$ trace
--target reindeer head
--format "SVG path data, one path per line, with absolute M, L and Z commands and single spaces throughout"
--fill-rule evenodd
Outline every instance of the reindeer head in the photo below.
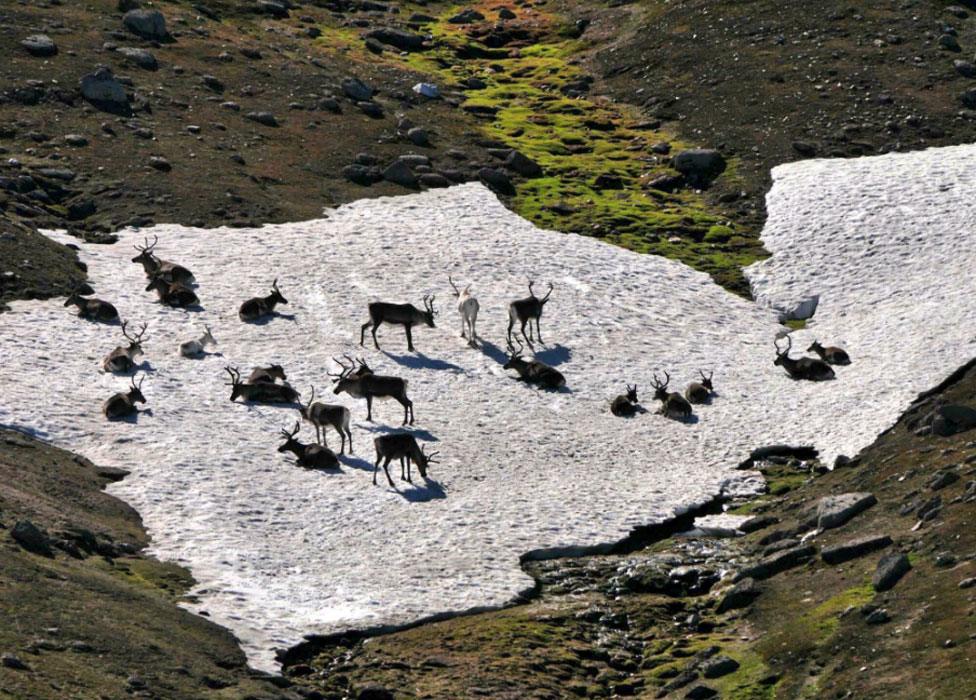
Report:
M 273 364 L 269 366 L 264 368 L 268 375 L 275 377 L 279 379 L 283 382 L 285 382 L 287 378 L 284 370 L 282 366 L 277 364 Z
M 639 402 L 637 390 L 637 386 L 636 384 L 632 387 L 627 384 L 627 390 L 626 397 L 628 401 L 635 404 Z
M 288 451 L 292 451 L 296 449 L 300 449 L 302 446 L 295 438 L 300 429 L 300 422 L 297 422 L 290 433 L 283 429 L 280 431 L 285 441 L 281 446 L 279 446 L 277 451 L 281 453 Z
M 288 304 L 287 300 L 281 293 L 278 287 L 277 282 L 277 278 L 274 279 L 272 286 L 272 292 L 270 297 L 275 303 L 280 304 Z
M 215 346 L 217 345 L 217 342 L 213 336 L 211 330 L 209 326 L 205 326 L 205 331 L 201 339 L 203 344 L 209 344 Z
M 129 401 L 133 403 L 137 402 L 145 404 L 146 400 L 141 391 L 141 386 L 145 378 L 141 377 L 137 385 L 134 377 L 130 380 L 131 384 L 128 394 Z
M 776 350 L 776 357 L 774 360 L 774 365 L 781 366 L 789 359 L 789 354 L 792 344 L 791 338 L 788 334 L 786 337 L 787 343 L 786 348 L 781 350 L 778 341 L 778 339 L 774 338 L 774 346 Z
M 820 344 L 818 340 L 814 340 L 814 341 L 810 346 L 806 352 L 814 352 L 820 354 L 825 348 Z
M 427 478 L 427 467 L 432 464 L 439 463 L 433 458 L 439 453 L 433 452 L 429 454 L 425 453 L 423 445 L 421 446 L 419 456 L 416 462 L 422 478 Z
M 667 391 L 670 380 L 670 375 L 665 370 L 665 379 L 662 383 L 655 373 L 652 381 L 655 391 L 654 399 L 664 401 L 668 399 L 668 391 Z
M 552 283 L 548 283 L 548 290 L 545 296 L 541 298 L 536 297 L 533 289 L 534 285 L 534 280 L 529 279 L 528 286 L 530 297 L 535 299 L 538 298 L 540 305 L 544 305 L 548 300 L 552 292 L 554 287 Z
M 68 307 L 74 304 L 79 305 L 84 302 L 84 298 L 77 292 L 71 292 L 67 298 L 64 304 L 65 307 Z
M 424 320 L 427 325 L 432 328 L 435 328 L 434 318 L 437 313 L 435 310 L 433 305 L 435 297 L 434 295 L 425 295 L 423 301 L 425 309 L 424 314 Z
M 244 393 L 244 385 L 240 378 L 240 373 L 238 369 L 227 366 L 223 369 L 230 375 L 231 381 L 229 384 L 224 384 L 232 386 L 231 401 L 233 401 Z
M 154 272 L 149 274 L 149 282 L 144 291 L 168 291 L 170 287 L 170 283 L 164 279 L 162 274 L 158 272 Z
M 137 245 L 132 246 L 140 253 L 131 259 L 132 262 L 140 263 L 144 265 L 155 266 L 156 260 L 153 250 L 158 240 L 158 236 L 155 236 L 152 244 L 148 243 L 148 238 L 144 238 L 145 245 L 141 247 Z
M 132 356 L 144 354 L 142 348 L 143 336 L 147 329 L 148 324 L 144 322 L 138 334 L 134 337 L 129 335 L 127 331 L 127 321 L 123 321 L 121 325 L 121 329 L 124 336 L 129 342 L 128 353 Z
M 344 359 L 349 361 L 348 365 L 341 359 L 333 357 L 333 361 L 341 368 L 338 374 L 332 373 L 328 373 L 335 385 L 333 390 L 336 395 L 349 390 L 359 378 L 359 371 L 356 370 L 354 361 L 345 354 Z M 361 366 L 366 366 L 364 361 Z
M 710 372 L 707 378 L 703 371 L 699 370 L 699 374 L 701 378 L 701 385 L 707 389 L 710 392 L 714 391 L 713 387 L 712 378 L 714 374 L 714 371 Z
M 522 355 L 524 347 L 522 343 L 518 340 L 517 336 L 513 336 L 518 345 L 517 349 L 510 338 L 507 344 L 510 356 L 503 366 L 503 369 L 512 369 L 517 367 L 520 363 L 524 362 Z

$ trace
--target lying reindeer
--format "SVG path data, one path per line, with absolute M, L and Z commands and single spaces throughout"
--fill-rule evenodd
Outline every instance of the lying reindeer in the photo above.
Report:
M 339 435 L 341 440 L 340 454 L 344 453 L 346 440 L 348 436 L 350 452 L 353 451 L 351 430 L 350 429 L 351 413 L 347 407 L 340 405 L 332 405 L 319 402 L 312 403 L 316 394 L 313 385 L 308 403 L 300 406 L 299 410 L 303 419 L 312 423 L 316 431 L 316 443 L 327 445 L 325 426 L 332 426 Z
M 620 417 L 631 417 L 640 412 L 644 412 L 644 409 L 640 406 L 637 391 L 637 384 L 632 387 L 628 384 L 626 394 L 618 395 L 612 402 L 610 408 L 612 415 Z
M 361 346 L 364 345 L 365 330 L 370 327 L 375 347 L 380 350 L 377 339 L 377 329 L 384 323 L 395 325 L 400 325 L 404 327 L 409 351 L 414 352 L 414 347 L 412 341 L 412 327 L 424 324 L 431 328 L 435 328 L 434 319 L 436 313 L 433 304 L 435 298 L 432 294 L 423 296 L 424 310 L 420 310 L 411 304 L 398 304 L 383 302 L 373 302 L 368 305 L 369 321 L 361 325 Z
M 401 467 L 401 479 L 412 483 L 410 464 L 416 463 L 422 478 L 426 479 L 428 466 L 437 462 L 433 459 L 437 452 L 426 454 L 422 447 L 418 445 L 414 436 L 408 433 L 393 433 L 379 436 L 373 440 L 377 455 L 374 467 L 373 484 L 376 485 L 377 472 L 381 461 L 390 486 L 395 486 L 387 468 L 393 459 L 399 459 Z
M 534 281 L 529 279 L 528 285 L 530 296 L 510 303 L 509 308 L 509 322 L 507 334 L 510 344 L 512 337 L 512 328 L 517 320 L 520 324 L 520 328 L 522 336 L 531 348 L 533 339 L 532 323 L 534 319 L 536 328 L 536 334 L 540 343 L 544 344 L 539 324 L 544 308 L 553 290 L 553 286 L 551 282 L 544 298 L 538 298 L 534 293 L 533 289 Z M 527 337 L 525 330 L 527 323 L 529 327 L 529 333 Z
M 526 360 L 522 357 L 523 347 L 520 342 L 517 350 L 510 341 L 508 345 L 510 356 L 502 368 L 516 370 L 522 380 L 531 384 L 536 384 L 546 389 L 559 389 L 565 386 L 566 381 L 563 375 L 556 369 L 536 359 Z
M 267 367 L 256 367 L 245 382 L 249 384 L 266 383 L 274 384 L 278 378 L 284 383 L 287 378 L 282 366 L 277 364 L 273 364 Z
M 78 316 L 85 319 L 106 322 L 110 322 L 118 320 L 119 316 L 117 309 L 110 303 L 96 298 L 86 298 L 75 292 L 71 292 L 63 306 L 67 307 L 74 305 L 78 307 Z
M 144 291 L 156 291 L 161 302 L 175 308 L 186 308 L 199 305 L 199 299 L 193 290 L 181 283 L 167 281 L 161 274 L 154 273 Z
M 697 404 L 704 404 L 710 401 L 714 391 L 712 380 L 714 370 L 706 377 L 703 371 L 699 370 L 701 382 L 693 382 L 689 384 L 685 392 L 685 397 L 690 403 Z
M 680 394 L 676 392 L 668 392 L 667 390 L 670 380 L 670 376 L 665 370 L 665 381 L 661 382 L 655 373 L 653 380 L 653 384 L 655 391 L 654 399 L 662 402 L 660 413 L 666 417 L 678 417 L 685 419 L 691 416 L 692 412 L 691 404 Z
M 210 345 L 216 346 L 217 342 L 212 335 L 210 327 L 205 325 L 205 331 L 199 338 L 184 342 L 180 346 L 180 354 L 185 357 L 190 358 L 196 358 L 205 354 L 205 348 Z
M 792 346 L 791 337 L 787 335 L 787 345 L 785 350 L 781 350 L 778 344 L 778 340 L 774 338 L 774 346 L 776 350 L 776 357 L 773 365 L 782 366 L 791 377 L 798 380 L 821 381 L 833 379 L 835 375 L 834 370 L 824 360 L 806 357 L 798 359 L 793 359 L 788 356 Z
M 235 401 L 239 396 L 246 402 L 273 404 L 296 403 L 301 395 L 291 385 L 262 382 L 256 383 L 248 383 L 240 381 L 240 373 L 237 368 L 225 367 L 225 371 L 230 375 L 231 381 L 228 385 L 232 386 L 231 401 Z
M 336 455 L 327 447 L 317 444 L 304 444 L 294 438 L 300 430 L 300 423 L 297 421 L 291 433 L 281 429 L 281 433 L 285 440 L 284 444 L 278 447 L 278 452 L 282 453 L 290 450 L 296 457 L 296 465 L 311 469 L 331 469 L 339 467 L 339 461 Z
M 832 365 L 848 365 L 852 363 L 847 352 L 839 347 L 831 346 L 825 347 L 815 340 L 812 345 L 808 348 L 808 352 L 814 352 L 824 361 Z
M 134 383 L 136 378 L 132 377 L 130 389 L 126 392 L 121 392 L 115 394 L 105 401 L 102 407 L 102 412 L 108 420 L 115 420 L 123 418 L 138 412 L 136 405 L 135 407 L 136 402 L 145 404 L 146 400 L 141 390 L 144 377 L 140 379 L 138 384 Z
M 271 294 L 264 297 L 254 297 L 244 302 L 239 309 L 239 318 L 244 322 L 252 322 L 273 314 L 277 304 L 288 304 L 288 302 L 281 293 L 277 285 L 277 278 L 273 281 Z
M 148 243 L 148 238 L 145 239 L 145 246 L 141 247 L 137 245 L 133 246 L 140 253 L 130 261 L 142 264 L 147 277 L 159 276 L 167 282 L 188 285 L 194 283 L 194 275 L 186 268 L 178 264 L 157 258 L 153 251 L 158 241 L 158 236 L 155 236 L 152 244 Z
M 134 358 L 143 354 L 142 344 L 148 323 L 144 323 L 138 334 L 134 338 L 127 333 L 127 322 L 123 321 L 121 325 L 123 336 L 129 341 L 128 346 L 118 346 L 106 356 L 103 362 L 103 371 L 117 373 L 124 373 L 132 371 L 135 367 Z
M 339 394 L 345 392 L 355 398 L 365 398 L 367 405 L 367 421 L 372 421 L 371 411 L 373 398 L 392 398 L 399 402 L 404 408 L 404 416 L 403 425 L 410 424 L 414 423 L 413 403 L 407 396 L 407 380 L 398 377 L 377 375 L 361 359 L 359 369 L 346 365 L 337 358 L 332 359 L 343 368 L 340 374 L 329 374 L 335 384 L 334 393 Z
M 449 275 L 449 282 L 454 290 L 454 294 L 458 301 L 457 307 L 462 321 L 461 337 L 467 339 L 469 346 L 476 347 L 477 334 L 476 329 L 476 322 L 480 307 L 478 300 L 470 292 L 470 285 L 466 287 L 461 292 L 457 287 Z

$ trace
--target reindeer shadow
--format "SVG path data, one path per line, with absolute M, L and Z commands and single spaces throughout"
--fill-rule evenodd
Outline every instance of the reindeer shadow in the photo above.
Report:
M 257 319 L 242 322 L 249 325 L 264 326 L 270 323 L 277 318 L 284 320 L 295 322 L 297 318 L 295 314 L 285 314 L 276 311 L 272 313 Z
M 149 407 L 144 409 L 138 409 L 130 414 L 116 418 L 106 419 L 110 422 L 115 423 L 121 423 L 138 424 L 139 416 L 144 414 L 151 417 L 153 416 L 153 410 Z
M 685 417 L 667 416 L 657 410 L 654 415 L 659 415 L 677 423 L 688 425 L 693 425 L 699 423 L 700 419 L 696 414 L 692 413 Z
M 372 472 L 374 465 L 364 458 L 351 455 L 347 453 L 343 454 L 337 455 L 341 464 L 356 469 L 364 471 Z
M 365 428 L 368 432 L 388 434 L 403 432 L 407 433 L 428 442 L 439 442 L 438 438 L 425 429 L 418 429 L 412 426 L 396 426 L 396 427 L 385 425 L 364 425 L 359 427 Z
M 396 486 L 392 487 L 394 491 L 406 500 L 410 502 L 419 503 L 434 500 L 445 499 L 447 495 L 442 485 L 434 479 L 424 478 L 424 485 L 420 486 L 406 482 L 411 485 L 407 488 L 402 490 Z
M 558 344 L 535 353 L 534 354 L 535 359 L 554 367 L 567 362 L 571 359 L 572 351 L 570 348 Z
M 224 356 L 222 352 L 213 352 L 203 351 L 196 355 L 188 356 L 180 354 L 182 358 L 187 360 L 198 361 L 203 360 L 209 357 L 222 357 Z
M 446 370 L 457 373 L 463 373 L 465 369 L 455 364 L 442 360 L 431 358 L 419 352 L 414 355 L 399 355 L 383 350 L 381 352 L 399 365 L 413 369 Z
M 508 354 L 501 348 L 487 340 L 482 340 L 478 349 L 484 354 L 499 364 L 504 364 L 508 359 Z

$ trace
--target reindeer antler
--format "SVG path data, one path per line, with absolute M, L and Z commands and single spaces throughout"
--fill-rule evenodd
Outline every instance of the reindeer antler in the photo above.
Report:
M 528 278 L 528 287 L 529 293 L 531 297 L 535 297 L 535 295 L 533 291 L 534 282 L 535 281 L 530 278 Z
M 353 364 L 347 365 L 339 358 L 333 357 L 332 360 L 343 369 L 341 371 L 338 375 L 327 371 L 328 376 L 333 377 L 333 383 L 337 383 L 346 377 L 354 368 L 354 362 L 346 355 L 343 356 Z
M 225 366 L 225 370 L 230 376 L 232 380 L 231 385 L 235 385 L 240 384 L 240 372 L 236 368 L 232 368 L 229 366 Z
M 524 349 L 524 346 L 517 336 L 510 336 L 507 341 L 507 345 L 513 357 L 517 357 L 521 355 Z M 512 342 L 513 338 L 519 345 L 518 349 L 516 349 Z
M 455 297 L 460 297 L 460 292 L 458 289 L 451 276 L 449 274 L 449 282 L 453 288 Z
M 550 281 L 548 284 L 548 290 L 546 294 L 540 301 L 543 304 L 548 300 L 554 288 L 554 286 Z
M 778 356 L 781 355 L 787 354 L 791 351 L 792 343 L 791 337 L 788 333 L 785 337 L 787 341 L 787 345 L 785 350 L 781 350 L 779 345 L 778 338 L 774 338 L 774 346 L 776 350 Z
M 122 332 L 125 338 L 131 342 L 129 343 L 137 344 L 141 342 L 142 338 L 148 327 L 148 322 L 144 322 L 138 334 L 134 338 L 127 333 L 127 321 L 122 321 Z
M 278 283 L 278 278 L 273 279 L 272 288 L 275 291 L 279 291 L 277 281 Z
M 315 393 L 314 385 L 311 385 L 311 395 L 309 400 L 306 406 L 306 410 L 310 409 L 311 406 L 313 401 L 314 401 Z
M 143 382 L 145 378 L 144 374 L 139 381 L 137 385 L 135 381 L 135 376 L 132 377 L 130 381 L 133 389 L 140 390 Z

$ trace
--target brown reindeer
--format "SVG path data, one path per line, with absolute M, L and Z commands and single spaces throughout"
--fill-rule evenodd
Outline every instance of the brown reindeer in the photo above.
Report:
M 548 291 L 544 297 L 540 298 L 535 295 L 533 289 L 534 281 L 529 279 L 528 286 L 530 296 L 510 303 L 509 308 L 509 322 L 507 334 L 510 343 L 512 338 L 512 330 L 516 321 L 520 323 L 520 329 L 522 336 L 531 348 L 533 339 L 532 321 L 535 320 L 536 333 L 539 342 L 544 344 L 539 323 L 545 306 L 553 290 L 553 284 L 549 282 Z M 529 334 L 526 335 L 525 330 L 527 323 L 529 327 Z
M 426 324 L 430 328 L 435 328 L 434 318 L 437 313 L 433 307 L 435 296 L 426 294 L 423 298 L 424 310 L 420 310 L 411 304 L 398 304 L 383 302 L 373 302 L 368 305 L 369 321 L 361 325 L 361 346 L 364 345 L 365 331 L 370 328 L 375 347 L 380 350 L 377 339 L 377 329 L 384 323 L 395 325 L 400 325 L 404 327 L 409 351 L 414 351 L 412 340 L 412 327 Z
M 517 371 L 520 379 L 528 383 L 539 385 L 546 389 L 558 390 L 566 385 L 565 377 L 556 369 L 536 359 L 527 360 L 522 357 L 523 347 L 520 342 L 518 349 L 509 341 L 508 346 L 510 353 L 508 360 L 503 364 L 503 369 L 513 369 Z
M 700 381 L 690 383 L 686 389 L 685 393 L 685 397 L 691 404 L 704 404 L 709 402 L 714 391 L 712 379 L 714 373 L 713 371 L 706 377 L 703 371 L 699 370 Z
M 102 408 L 102 412 L 108 420 L 115 420 L 123 418 L 138 412 L 136 402 L 145 404 L 146 400 L 142 393 L 141 388 L 144 378 L 143 376 L 136 385 L 135 377 L 132 377 L 130 389 L 126 392 L 116 393 L 104 402 Z
M 392 398 L 399 402 L 404 408 L 404 417 L 403 424 L 413 424 L 414 420 L 413 402 L 407 396 L 407 380 L 398 377 L 377 375 L 361 360 L 358 368 L 346 365 L 337 359 L 333 358 L 342 368 L 340 375 L 329 373 L 335 383 L 334 394 L 345 392 L 356 398 L 364 398 L 367 403 L 367 420 L 372 421 L 371 409 L 374 398 Z
M 795 359 L 788 357 L 792 346 L 791 337 L 786 335 L 787 345 L 785 349 L 780 349 L 777 339 L 774 339 L 774 346 L 776 350 L 776 357 L 773 365 L 782 366 L 792 379 L 814 381 L 823 381 L 833 379 L 835 375 L 834 370 L 824 360 L 806 357 Z
M 287 300 L 281 293 L 278 287 L 277 278 L 273 281 L 271 294 L 264 297 L 254 297 L 244 302 L 239 309 L 239 316 L 242 322 L 251 322 L 259 320 L 274 313 L 276 305 L 281 304 L 288 304 Z
M 167 281 L 160 273 L 153 273 L 144 291 L 156 291 L 161 302 L 175 308 L 186 308 L 199 305 L 199 299 L 193 290 L 181 283 Z
M 287 377 L 282 366 L 277 364 L 273 364 L 266 367 L 255 367 L 245 382 L 249 384 L 266 383 L 274 384 L 278 379 L 285 383 Z
M 840 347 L 832 346 L 823 346 L 816 339 L 808 349 L 808 352 L 814 352 L 824 361 L 832 365 L 848 365 L 852 363 L 847 352 Z
M 692 408 L 690 403 L 680 394 L 676 392 L 668 392 L 667 390 L 670 380 L 670 376 L 665 370 L 665 379 L 662 383 L 655 373 L 653 379 L 653 385 L 655 390 L 655 394 L 654 398 L 662 402 L 660 413 L 666 417 L 679 417 L 683 419 L 690 417 L 692 413 Z
M 133 246 L 140 253 L 130 261 L 142 264 L 147 277 L 159 276 L 167 282 L 188 285 L 194 283 L 194 276 L 190 270 L 178 264 L 157 258 L 153 251 L 158 241 L 158 236 L 155 236 L 152 245 L 148 241 L 148 237 L 144 241 L 145 245 L 141 247 L 137 245 Z
M 639 403 L 636 383 L 633 387 L 626 385 L 627 390 L 626 394 L 619 395 L 612 400 L 610 408 L 612 415 L 620 417 L 631 417 L 644 410 Z
M 350 451 L 353 452 L 352 439 L 352 434 L 350 429 L 351 413 L 347 407 L 340 405 L 334 405 L 317 402 L 313 403 L 315 395 L 314 385 L 311 389 L 311 396 L 307 404 L 300 405 L 299 410 L 303 420 L 309 421 L 315 427 L 317 443 L 327 445 L 325 426 L 332 426 L 339 435 L 341 440 L 340 454 L 344 453 L 347 436 L 349 441 Z
M 231 382 L 226 384 L 232 386 L 231 401 L 235 401 L 239 396 L 246 402 L 250 402 L 271 404 L 296 403 L 301 395 L 291 385 L 262 382 L 254 383 L 241 382 L 240 373 L 237 368 L 225 367 L 225 371 L 231 376 Z
M 428 466 L 437 462 L 433 459 L 437 452 L 426 454 L 423 447 L 419 446 L 414 436 L 408 433 L 393 433 L 379 436 L 373 440 L 377 457 L 374 465 L 373 484 L 376 485 L 377 472 L 381 461 L 390 486 L 394 486 L 394 482 L 390 476 L 388 466 L 393 459 L 399 459 L 401 466 L 401 479 L 412 483 L 411 471 L 410 466 L 412 462 L 417 465 L 422 478 L 426 479 Z
M 110 303 L 96 298 L 86 298 L 75 292 L 71 292 L 63 306 L 68 307 L 74 304 L 78 309 L 78 316 L 90 320 L 105 322 L 110 322 L 118 320 L 119 316 L 117 309 Z
M 285 430 L 280 431 L 286 442 L 277 448 L 280 453 L 291 451 L 296 457 L 296 465 L 311 469 L 331 469 L 339 467 L 339 461 L 336 455 L 327 447 L 317 444 L 305 444 L 295 439 L 300 429 L 300 422 L 296 423 L 291 433 Z
M 134 358 L 143 354 L 142 344 L 148 324 L 144 323 L 138 334 L 134 337 L 129 335 L 127 331 L 127 322 L 123 321 L 121 325 L 123 336 L 129 341 L 127 346 L 118 346 L 105 357 L 103 364 L 104 371 L 113 373 L 118 372 L 124 373 L 132 371 L 135 367 Z

